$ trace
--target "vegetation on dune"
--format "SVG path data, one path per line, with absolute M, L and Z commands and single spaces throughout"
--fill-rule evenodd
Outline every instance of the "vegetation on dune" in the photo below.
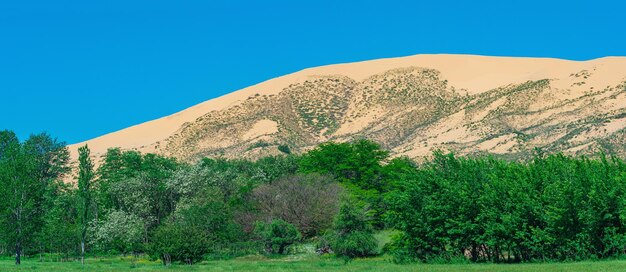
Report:
M 436 70 L 418 67 L 404 67 L 381 72 L 358 81 L 344 76 L 315 76 L 287 86 L 275 94 L 254 96 L 231 107 L 209 112 L 195 120 L 186 124 L 176 133 L 154 147 L 156 151 L 192 162 L 205 156 L 256 159 L 267 156 L 301 152 L 327 141 L 347 141 L 359 138 L 368 138 L 383 144 L 394 155 L 429 156 L 433 148 L 452 150 L 462 155 L 474 155 L 478 153 L 492 153 L 507 159 L 528 159 L 537 147 L 553 153 L 561 152 L 574 155 L 594 155 L 599 150 L 611 150 L 612 154 L 624 156 L 626 152 L 623 146 L 625 84 L 611 85 L 601 88 L 576 84 L 564 87 L 561 83 L 593 76 L 582 71 L 567 78 L 549 78 L 510 83 L 488 90 L 473 90 L 479 92 L 471 94 L 454 86 L 445 79 L 446 75 Z M 273 123 L 266 131 L 256 130 L 256 125 L 269 121 Z
M 149 255 L 153 265 L 199 264 L 252 255 L 270 262 L 279 255 L 289 254 L 293 257 L 331 254 L 344 260 L 388 254 L 396 262 L 429 262 L 438 263 L 562 261 L 619 258 L 626 254 L 626 163 L 620 158 L 602 155 L 592 158 L 544 154 L 539 149 L 531 160 L 509 161 L 487 156 L 463 157 L 437 152 L 429 160 L 419 163 L 403 157 L 391 158 L 388 151 L 372 141 L 363 140 L 341 143 L 327 142 L 301 155 L 286 153 L 253 161 L 205 158 L 192 165 L 159 155 L 110 148 L 95 171 L 86 146 L 79 149 L 77 183 L 65 184 L 60 180 L 69 173 L 67 148 L 46 134 L 36 135 L 21 143 L 11 131 L 2 131 L 0 138 L 0 253 L 20 264 L 23 256 L 43 259 L 52 254 L 59 260 L 77 260 L 84 256 L 127 255 L 135 261 Z M 380 233 L 393 234 L 392 238 L 380 237 Z M 88 257 L 84 265 L 94 265 Z M 329 257 L 315 257 L 319 262 Z

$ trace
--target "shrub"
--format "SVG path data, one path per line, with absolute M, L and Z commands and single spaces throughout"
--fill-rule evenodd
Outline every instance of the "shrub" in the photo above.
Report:
M 149 247 L 149 254 L 153 257 L 161 259 L 164 265 L 168 265 L 174 262 L 181 262 L 187 264 L 192 264 L 201 260 L 206 253 L 208 253 L 210 242 L 205 232 L 202 230 L 193 226 L 187 226 L 175 223 L 173 224 L 166 224 L 161 226 L 155 231 L 152 242 Z
M 337 256 L 341 257 L 348 261 L 356 257 L 363 257 L 376 255 L 378 245 L 373 233 L 373 229 L 368 219 L 366 210 L 353 201 L 348 201 L 342 205 L 339 213 L 334 223 L 333 230 L 329 235 L 330 246 Z
M 277 147 L 279 151 L 280 151 L 286 154 L 291 154 L 291 151 L 288 145 L 282 144 L 284 145 L 280 145 Z
M 269 224 L 261 222 L 257 222 L 255 229 L 255 232 L 260 239 L 264 242 L 266 252 L 271 254 L 272 253 L 284 254 L 286 248 L 300 239 L 301 235 L 296 228 L 296 227 L 281 219 L 271 220 Z

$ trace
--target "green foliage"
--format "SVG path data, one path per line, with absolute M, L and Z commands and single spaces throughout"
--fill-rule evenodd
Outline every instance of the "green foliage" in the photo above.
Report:
M 80 235 L 76 234 L 81 232 L 81 227 L 78 221 L 78 210 L 76 206 L 78 199 L 75 191 L 71 184 L 66 184 L 61 181 L 56 181 L 50 187 L 47 198 L 51 200 L 51 204 L 44 216 L 42 222 L 42 229 L 37 235 L 36 239 L 38 244 L 37 249 L 41 252 L 49 252 L 62 253 L 66 259 L 77 253 L 77 245 L 81 243 Z
M 380 174 L 382 166 L 382 162 L 388 158 L 389 152 L 383 149 L 377 144 L 371 141 L 365 140 L 358 140 L 358 141 L 347 143 L 340 143 L 328 142 L 323 144 L 303 155 L 300 165 L 300 171 L 307 173 L 314 172 L 333 175 L 341 182 L 352 183 L 364 189 L 381 189 L 383 186 L 380 181 Z
M 295 174 L 298 170 L 300 157 L 293 155 L 288 155 L 286 156 L 270 156 L 261 158 L 252 164 L 251 178 L 257 183 L 269 183 L 286 175 Z
M 188 264 L 192 264 L 199 261 L 206 256 L 210 256 L 221 257 L 239 253 L 233 250 L 233 247 L 239 245 L 238 241 L 244 239 L 245 235 L 241 236 L 241 230 L 237 224 L 233 222 L 232 216 L 228 210 L 229 208 L 218 202 L 209 202 L 205 203 L 195 203 L 187 206 L 173 216 L 172 221 L 160 225 L 153 234 L 152 241 L 148 247 L 148 252 L 151 256 L 161 259 L 166 266 L 172 262 L 180 262 Z
M 151 255 L 160 259 L 164 265 L 168 265 L 174 262 L 181 262 L 187 264 L 192 264 L 202 260 L 203 256 L 208 252 L 209 246 L 209 240 L 206 233 L 198 227 L 190 226 L 179 224 L 166 224 L 161 226 L 155 231 L 153 241 L 150 246 L 149 251 Z
M 371 256 L 377 254 L 378 243 L 373 234 L 373 229 L 368 219 L 366 210 L 358 205 L 355 200 L 347 200 L 341 207 L 333 226 L 332 231 L 329 235 L 328 240 L 331 248 L 336 255 L 343 258 L 347 261 L 357 257 L 362 257 Z
M 134 151 L 121 151 L 117 149 L 109 149 L 104 158 L 104 162 L 98 170 L 100 177 L 97 184 L 98 208 L 100 213 L 104 214 L 114 211 L 121 211 L 139 217 L 144 224 L 144 240 L 149 240 L 148 233 L 155 228 L 169 215 L 174 211 L 175 205 L 178 200 L 171 188 L 167 186 L 167 181 L 180 166 L 175 159 L 153 154 L 144 154 Z
M 80 236 L 81 238 L 81 261 L 84 262 L 85 246 L 88 225 L 92 212 L 92 199 L 91 184 L 94 177 L 94 167 L 90 157 L 90 151 L 87 145 L 78 148 L 79 156 L 79 165 L 78 188 L 78 194 L 79 200 L 78 205 L 78 217 L 81 228 Z
M 255 228 L 255 232 L 259 238 L 264 242 L 266 253 L 273 253 L 284 254 L 287 247 L 301 239 L 301 235 L 294 225 L 280 219 L 276 219 L 268 223 L 258 221 Z
M 69 155 L 64 143 L 60 143 L 46 134 L 33 135 L 21 144 L 13 132 L 7 131 L 0 131 L 0 200 L 0 238 L 3 242 L 15 250 L 15 263 L 20 265 L 23 249 L 34 249 L 39 243 L 35 239 L 42 230 L 46 213 L 54 203 L 52 198 L 55 193 L 52 184 L 68 170 L 67 165 Z
M 389 158 L 389 151 L 383 150 L 377 143 L 367 140 L 357 140 L 357 141 L 346 143 L 340 143 L 328 142 L 323 144 L 303 155 L 300 161 L 300 171 L 304 173 L 317 173 L 330 174 L 340 182 L 354 195 L 361 201 L 369 204 L 374 214 L 374 222 L 377 226 L 382 227 L 383 223 L 380 216 L 384 213 L 384 208 L 382 198 L 382 194 L 389 189 L 388 179 L 385 179 L 385 168 L 382 163 Z
M 462 157 L 436 152 L 432 159 L 420 164 L 403 157 L 390 159 L 388 152 L 375 143 L 365 140 L 343 143 L 326 143 L 301 156 L 287 154 L 262 158 L 256 161 L 206 158 L 195 164 L 182 164 L 173 159 L 158 155 L 112 149 L 107 152 L 98 170 L 94 172 L 88 148 L 79 148 L 77 184 L 66 184 L 61 179 L 68 171 L 69 154 L 65 146 L 46 134 L 34 135 L 22 143 L 11 131 L 1 131 L 0 136 L 0 251 L 15 254 L 17 263 L 25 256 L 49 252 L 68 260 L 81 254 L 80 242 L 87 240 L 86 253 L 147 253 L 166 264 L 174 262 L 192 264 L 207 259 L 229 258 L 255 252 L 263 245 L 268 253 L 284 254 L 289 246 L 301 240 L 319 240 L 320 244 L 346 260 L 378 254 L 382 248 L 393 255 L 396 261 L 459 262 L 517 262 L 590 259 L 622 257 L 626 252 L 626 164 L 622 159 L 601 155 L 594 159 L 545 154 L 538 150 L 532 160 L 523 162 L 501 160 L 490 157 Z M 392 243 L 376 243 L 373 227 L 393 229 Z M 343 192 L 347 192 L 349 201 L 339 205 Z
M 413 176 L 407 176 L 397 182 L 397 189 L 387 195 L 386 199 L 389 206 L 387 217 L 391 225 L 404 233 L 396 237 L 394 246 L 396 259 L 402 261 L 416 260 L 451 259 L 465 256 L 474 261 L 511 262 L 538 260 L 574 260 L 592 258 L 603 258 L 622 255 L 626 246 L 624 238 L 625 229 L 623 198 L 626 187 L 626 169 L 622 160 L 604 157 L 594 160 L 586 158 L 577 159 L 560 155 L 538 156 L 528 163 L 508 162 L 487 157 L 475 158 L 458 158 L 450 154 L 435 153 L 434 159 L 420 167 Z

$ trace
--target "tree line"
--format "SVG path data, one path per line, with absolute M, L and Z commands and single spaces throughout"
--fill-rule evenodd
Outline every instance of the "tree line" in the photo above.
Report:
M 420 164 L 406 157 L 391 158 L 389 152 L 373 141 L 361 140 L 344 143 L 325 142 L 307 153 L 265 157 L 254 161 L 239 159 L 206 158 L 194 163 L 185 163 L 169 157 L 110 148 L 99 161 L 97 169 L 87 146 L 79 147 L 78 171 L 72 171 L 66 145 L 46 134 L 34 135 L 22 142 L 10 131 L 1 131 L 0 136 L 0 254 L 15 256 L 16 265 L 20 263 L 22 256 L 84 261 L 85 256 L 145 254 L 166 264 L 175 263 L 191 264 L 208 259 L 221 259 L 250 254 L 286 254 L 295 250 L 298 243 L 315 244 L 318 254 L 330 253 L 345 259 L 388 253 L 398 262 L 425 261 L 450 261 L 457 258 L 477 262 L 518 262 L 538 260 L 572 260 L 620 256 L 626 248 L 625 228 L 626 210 L 623 194 L 626 190 L 626 168 L 622 159 L 602 155 L 596 158 L 570 157 L 561 154 L 547 155 L 540 152 L 527 161 L 507 161 L 488 156 L 462 157 L 437 152 Z M 390 243 L 381 249 L 373 234 L 385 228 L 398 231 Z M 65 183 L 68 175 L 73 176 L 73 182 Z
M 571 157 L 560 154 L 546 155 L 538 151 L 532 160 L 525 162 L 512 162 L 486 157 L 471 158 L 459 157 L 449 154 L 435 153 L 434 158 L 403 176 L 395 184 L 396 188 L 385 197 L 388 206 L 387 220 L 392 227 L 402 231 L 393 244 L 396 259 L 415 260 L 467 258 L 473 261 L 516 262 L 539 260 L 579 260 L 583 259 L 615 257 L 625 254 L 626 245 L 626 165 L 622 159 L 601 155 L 597 158 Z

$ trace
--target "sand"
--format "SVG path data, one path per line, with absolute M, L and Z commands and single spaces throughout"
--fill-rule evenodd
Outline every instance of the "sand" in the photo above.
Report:
M 441 72 L 441 77 L 457 88 L 465 89 L 469 94 L 475 94 L 506 85 L 520 83 L 530 80 L 554 79 L 554 89 L 569 90 L 569 95 L 574 97 L 592 89 L 602 89 L 609 85 L 613 86 L 626 79 L 626 57 L 608 57 L 586 61 L 575 61 L 547 58 L 492 57 L 487 56 L 436 54 L 383 59 L 310 68 L 263 82 L 199 104 L 172 115 L 137 125 L 83 142 L 69 146 L 71 154 L 75 159 L 78 147 L 87 143 L 96 157 L 105 153 L 108 148 L 115 147 L 145 151 L 154 151 L 154 144 L 162 141 L 177 131 L 185 122 L 192 122 L 197 118 L 211 111 L 224 109 L 238 104 L 255 94 L 275 94 L 291 84 L 300 83 L 310 78 L 322 75 L 342 75 L 360 81 L 372 75 L 396 68 L 413 66 L 436 69 Z M 254 125 L 245 138 L 250 139 L 276 131 L 276 124 L 270 120 Z M 352 127 L 364 126 L 370 118 L 364 118 L 363 124 L 351 123 Z M 354 129 L 346 128 L 349 132 Z

